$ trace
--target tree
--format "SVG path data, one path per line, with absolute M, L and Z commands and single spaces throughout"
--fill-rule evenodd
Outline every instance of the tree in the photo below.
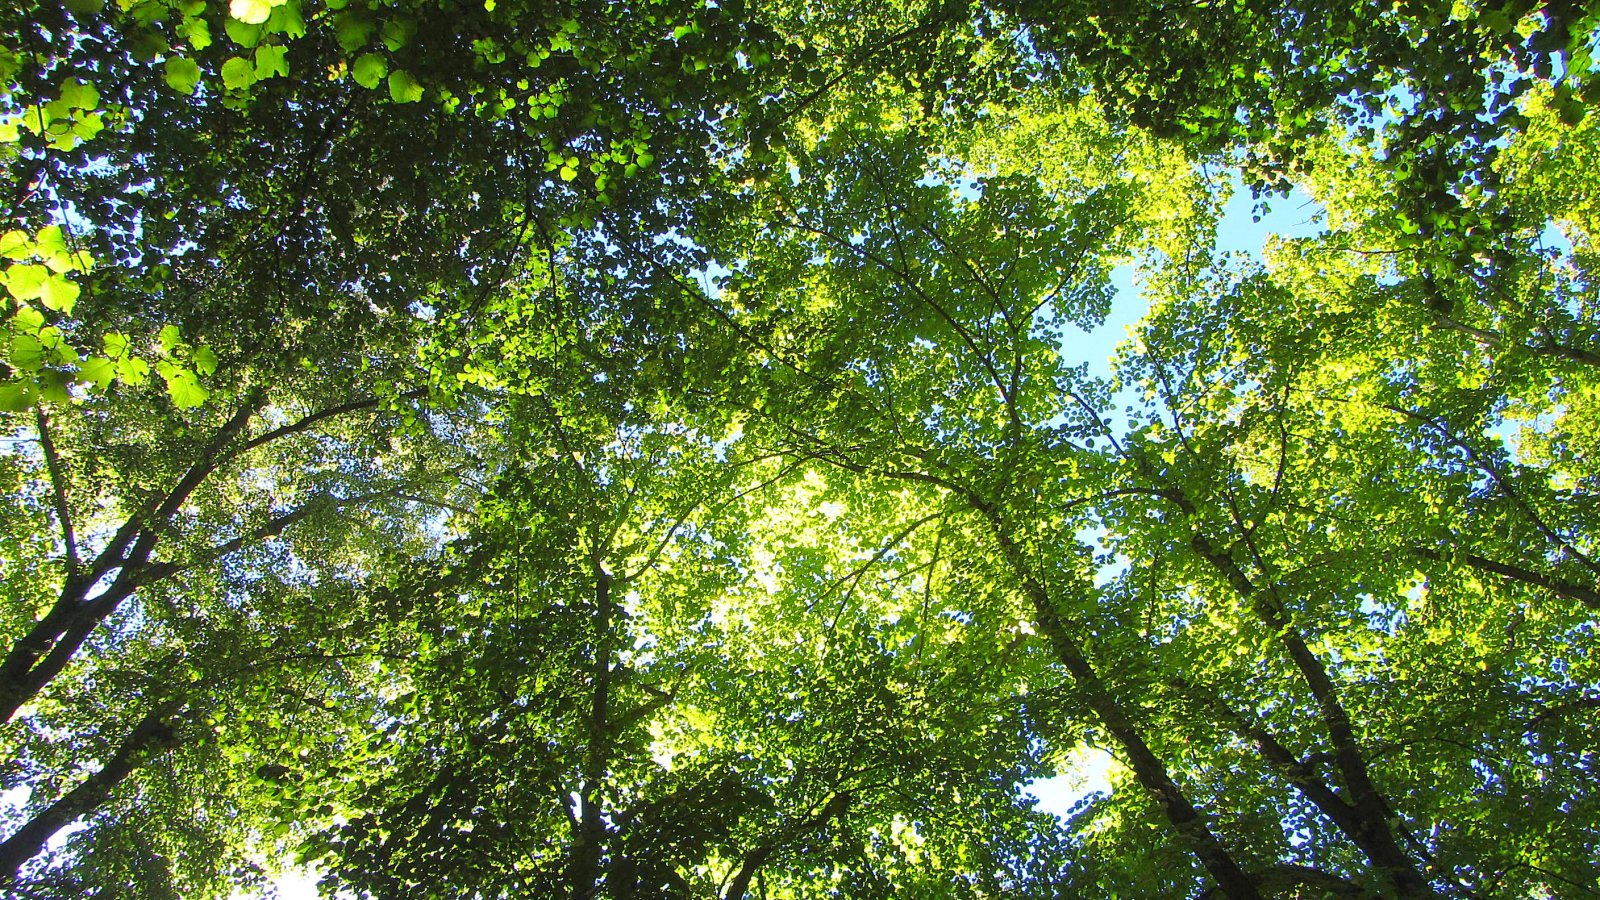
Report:
M 1597 894 L 1593 636 L 1600 586 L 1595 533 L 1594 121 L 1585 114 L 1594 14 L 1567 4 L 1133 6 L 1111 11 L 1058 3 L 480 3 L 72 1 L 0 12 L 0 161 L 12 178 L 0 248 L 5 268 L 0 641 L 1 881 L 19 896 L 221 896 L 264 885 L 274 858 L 317 865 L 329 895 L 645 897 L 1582 897 Z M 1322 204 L 1327 230 L 1240 259 L 1210 248 L 1234 172 L 1259 189 L 1303 188 Z M 1133 268 L 1148 309 L 1108 381 L 1090 377 L 1076 340 L 1106 319 L 1117 267 Z M 1112 785 L 1057 819 L 1029 808 L 1023 788 L 1089 748 L 1113 755 Z

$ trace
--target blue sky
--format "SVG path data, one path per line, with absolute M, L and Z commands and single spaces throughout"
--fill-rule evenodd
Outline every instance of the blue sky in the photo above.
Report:
M 1269 237 L 1275 234 L 1291 237 L 1311 236 L 1321 231 L 1319 204 L 1299 190 L 1287 197 L 1270 200 L 1270 209 L 1255 222 L 1255 204 L 1248 190 L 1237 187 L 1224 209 L 1216 244 L 1218 250 L 1260 256 Z M 1117 289 L 1110 314 L 1101 326 L 1075 339 L 1072 351 L 1090 364 L 1090 374 L 1110 378 L 1110 359 L 1148 309 L 1148 303 L 1139 293 L 1132 268 L 1124 265 L 1113 272 L 1113 283 Z M 1070 755 L 1071 763 L 1059 776 L 1034 782 L 1026 789 L 1037 798 L 1036 808 L 1062 817 L 1083 797 L 1093 791 L 1109 791 L 1113 758 L 1104 751 L 1082 748 Z

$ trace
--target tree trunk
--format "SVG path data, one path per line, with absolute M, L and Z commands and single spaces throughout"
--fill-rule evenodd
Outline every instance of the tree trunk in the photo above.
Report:
M 833 796 L 819 814 L 809 819 L 793 823 L 780 830 L 774 838 L 759 845 L 744 857 L 742 864 L 724 891 L 723 900 L 743 900 L 753 878 L 773 855 L 787 843 L 814 830 L 824 827 L 834 819 L 843 816 L 848 809 L 852 800 L 850 792 L 841 792 Z
M 1223 895 L 1234 900 L 1258 900 L 1261 896 L 1255 884 L 1223 844 L 1168 772 L 1167 768 L 1114 698 L 1061 618 L 1046 587 L 1029 571 L 1022 553 L 995 509 L 979 506 L 1011 566 L 1021 580 L 1034 608 L 1035 627 L 1047 638 L 1058 659 L 1068 669 L 1083 699 L 1126 754 L 1137 781 L 1157 801 L 1170 825 L 1179 834 L 1217 884 Z
M 612 646 L 611 624 L 612 604 L 611 594 L 612 576 L 597 559 L 594 563 L 596 608 L 594 617 L 596 640 L 592 676 L 593 691 L 588 739 L 578 795 L 579 807 L 574 825 L 574 844 L 568 868 L 568 880 L 571 900 L 590 900 L 598 895 L 602 878 L 601 860 L 606 831 L 600 799 L 600 792 L 609 762 L 610 742 L 609 714 Z
M 1267 627 L 1279 636 L 1287 653 L 1311 693 L 1334 750 L 1334 761 L 1350 797 L 1343 811 L 1355 814 L 1333 819 L 1393 887 L 1400 898 L 1430 898 L 1436 895 L 1409 855 L 1399 846 L 1389 822 L 1396 817 L 1392 808 L 1371 779 L 1369 769 L 1348 716 L 1339 699 L 1337 688 L 1322 662 L 1300 636 L 1270 588 L 1257 588 L 1233 559 L 1213 545 L 1204 535 L 1195 531 L 1191 543 L 1197 553 L 1213 566 Z
M 50 837 L 69 824 L 101 807 L 109 798 L 113 790 L 134 771 L 151 758 L 178 745 L 170 720 L 182 704 L 170 703 L 147 714 L 121 744 L 102 768 L 54 803 L 37 814 L 0 845 L 0 885 L 14 883 L 22 866 L 41 851 Z

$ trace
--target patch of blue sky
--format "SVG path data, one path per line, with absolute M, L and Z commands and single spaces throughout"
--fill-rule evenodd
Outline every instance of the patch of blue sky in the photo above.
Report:
M 1311 237 L 1323 232 L 1323 210 L 1312 197 L 1297 189 L 1287 196 L 1258 202 L 1235 175 L 1232 195 L 1224 207 L 1214 248 L 1220 253 L 1239 253 L 1259 261 L 1271 237 Z M 1150 309 L 1149 299 L 1140 291 L 1134 268 L 1124 265 L 1112 270 L 1111 277 L 1115 293 L 1109 314 L 1094 330 L 1072 333 L 1062 347 L 1065 359 L 1086 362 L 1090 376 L 1110 380 L 1114 375 L 1114 358 Z M 1035 798 L 1035 809 L 1062 817 L 1091 793 L 1111 793 L 1113 758 L 1103 750 L 1081 747 L 1069 751 L 1058 775 L 1028 783 L 1023 790 Z M 1103 585 L 1116 577 L 1127 565 L 1127 559 L 1114 558 L 1096 572 L 1096 585 Z M 1136 397 L 1127 389 L 1112 398 L 1116 408 L 1132 404 Z M 1078 536 L 1094 546 L 1101 535 L 1097 529 L 1089 529 Z

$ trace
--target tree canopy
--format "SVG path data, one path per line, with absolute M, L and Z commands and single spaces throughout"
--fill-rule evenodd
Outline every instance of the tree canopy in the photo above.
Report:
M 0 10 L 0 486 L 0 893 L 21 898 L 266 896 L 283 870 L 313 871 L 326 897 L 813 898 L 1600 898 L 1600 462 L 1600 139 L 1593 108 L 1600 11 L 1562 0 L 1417 0 L 1377 6 L 1264 0 L 1188 4 L 906 0 L 868 4 L 728 0 L 21 0 Z M 1239 254 L 1217 250 L 1224 207 L 1247 188 L 1258 208 L 1311 198 L 1319 228 Z M 1087 752 L 1110 755 L 1108 782 L 1066 810 L 1037 809 L 1029 785 L 1074 770 Z M 1106 378 L 1086 346 L 1116 306 L 1141 310 Z

